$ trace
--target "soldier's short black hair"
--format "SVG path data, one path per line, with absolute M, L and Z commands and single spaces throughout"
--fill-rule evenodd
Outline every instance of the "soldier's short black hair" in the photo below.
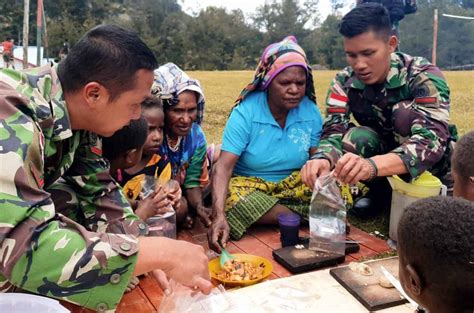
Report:
M 441 296 L 451 304 L 462 305 L 458 308 L 474 308 L 474 240 L 473 236 L 474 224 L 474 203 L 461 198 L 443 197 L 432 197 L 419 200 L 408 206 L 401 218 L 398 227 L 398 245 L 400 252 L 406 259 L 406 264 L 411 264 L 420 276 L 422 285 L 429 288 L 434 296 Z
M 120 27 L 112 25 L 100 25 L 87 32 L 72 48 L 69 52 L 67 58 L 60 62 L 58 69 L 58 75 L 64 92 L 75 92 L 88 83 L 95 81 L 106 87 L 111 96 L 112 100 L 124 92 L 134 88 L 136 81 L 135 73 L 140 69 L 153 70 L 159 65 L 153 53 L 147 45 L 139 38 L 138 34 Z
M 464 183 L 470 180 L 470 177 L 474 177 L 474 163 L 472 160 L 474 153 L 474 131 L 471 131 L 463 136 L 460 140 L 456 143 L 451 162 L 452 164 L 452 168 L 457 174 Z
M 102 142 L 103 156 L 109 160 L 112 160 L 123 155 L 128 151 L 141 148 L 145 143 L 148 133 L 148 125 L 144 117 L 142 115 L 139 119 L 130 121 L 129 125 L 124 126 L 124 127 L 116 132 L 111 136 L 102 138 Z
M 391 30 L 391 23 L 388 10 L 382 5 L 378 3 L 364 3 L 359 5 L 346 14 L 343 18 L 339 26 L 339 31 L 344 37 L 351 38 L 369 31 L 372 31 L 386 39 L 390 38 Z

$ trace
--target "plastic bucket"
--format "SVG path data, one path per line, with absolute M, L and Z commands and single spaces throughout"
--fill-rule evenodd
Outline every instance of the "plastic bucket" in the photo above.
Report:
M 392 195 L 390 217 L 389 236 L 392 240 L 397 241 L 398 223 L 406 207 L 417 200 L 423 198 L 441 195 L 446 195 L 446 186 L 442 185 L 440 180 L 429 172 L 425 171 L 416 179 L 410 183 L 405 182 L 397 176 L 388 177 L 388 180 L 392 188 Z
M 20 293 L 0 293 L 0 312 L 17 313 L 31 312 L 52 313 L 66 313 L 71 312 L 65 308 L 56 300 L 36 295 Z

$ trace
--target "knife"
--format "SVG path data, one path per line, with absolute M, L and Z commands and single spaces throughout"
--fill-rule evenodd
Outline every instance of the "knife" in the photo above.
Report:
M 413 307 L 415 309 L 417 309 L 419 307 L 417 302 L 416 302 L 407 295 L 403 289 L 399 281 L 389 272 L 383 267 L 385 266 L 381 266 L 381 269 L 386 278 L 390 281 L 390 282 L 400 293 L 406 300 L 408 300 Z

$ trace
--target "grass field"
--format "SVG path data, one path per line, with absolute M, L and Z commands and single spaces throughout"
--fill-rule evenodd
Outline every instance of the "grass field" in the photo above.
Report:
M 226 71 L 224 72 L 196 71 L 194 72 L 188 72 L 191 77 L 199 79 L 204 89 L 206 97 L 206 109 L 203 127 L 209 142 L 217 143 L 221 141 L 222 134 L 227 118 L 235 100 L 238 96 L 243 87 L 251 81 L 253 77 L 253 71 Z M 457 125 L 460 135 L 474 129 L 474 71 L 463 71 L 461 72 L 445 72 L 451 91 L 452 109 L 452 121 Z M 317 96 L 318 103 L 322 113 L 323 109 L 325 96 L 331 80 L 335 75 L 337 71 L 316 71 L 314 73 Z

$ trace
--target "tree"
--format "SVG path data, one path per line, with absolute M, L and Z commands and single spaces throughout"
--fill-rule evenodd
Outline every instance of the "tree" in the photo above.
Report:
M 254 18 L 254 22 L 258 29 L 266 30 L 265 39 L 266 42 L 275 42 L 280 40 L 288 35 L 293 35 L 299 40 L 301 40 L 309 34 L 309 30 L 315 26 L 318 20 L 317 8 L 318 0 L 308 0 L 303 2 L 302 7 L 297 0 L 283 0 L 280 2 L 274 0 L 257 8 L 257 12 Z
M 317 47 L 316 49 L 318 58 L 318 63 L 322 64 L 332 69 L 339 69 L 344 67 L 347 65 L 343 46 L 343 38 L 338 31 L 338 25 L 340 22 L 340 18 L 335 15 L 329 15 L 318 30 L 315 32 L 318 38 Z

